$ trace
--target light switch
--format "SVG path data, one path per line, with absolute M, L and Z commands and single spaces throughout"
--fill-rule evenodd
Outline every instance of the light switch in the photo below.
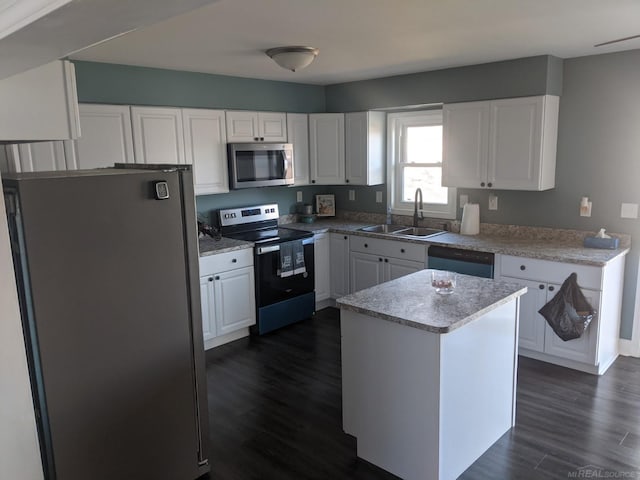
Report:
M 301 191 L 297 191 L 296 194 L 296 201 L 299 203 L 303 201 L 303 192 Z
M 378 203 L 382 203 L 382 192 L 380 191 L 376 191 L 376 202 Z
M 491 210 L 498 210 L 498 196 L 492 193 L 490 195 L 489 193 L 488 204 L 488 209 Z
M 464 194 L 461 194 L 460 196 L 459 203 L 459 207 L 462 208 L 468 203 L 468 195 Z
M 638 204 L 632 203 L 622 203 L 621 206 L 621 218 L 628 218 L 637 219 L 638 217 Z
M 355 190 L 349 190 L 348 196 L 349 194 L 349 200 L 351 201 L 355 201 Z

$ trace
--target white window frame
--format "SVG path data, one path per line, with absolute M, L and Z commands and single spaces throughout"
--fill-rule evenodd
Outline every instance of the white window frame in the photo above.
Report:
M 425 125 L 442 125 L 443 117 L 441 109 L 389 113 L 387 117 L 387 196 L 392 213 L 400 215 L 414 215 L 414 202 L 406 202 L 401 200 L 402 186 L 402 168 L 399 163 L 404 145 L 402 141 L 403 133 L 408 126 Z M 448 201 L 447 205 L 428 203 L 424 202 L 422 212 L 427 217 L 450 219 L 456 219 L 456 188 L 448 187 Z M 442 164 L 414 164 L 412 166 L 442 166 Z

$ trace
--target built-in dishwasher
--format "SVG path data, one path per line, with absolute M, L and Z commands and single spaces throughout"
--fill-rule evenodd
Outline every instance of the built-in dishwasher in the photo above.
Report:
M 487 278 L 494 278 L 494 254 L 492 253 L 460 249 L 456 248 L 431 245 L 428 250 L 428 268 L 440 270 L 445 270 L 468 275 Z

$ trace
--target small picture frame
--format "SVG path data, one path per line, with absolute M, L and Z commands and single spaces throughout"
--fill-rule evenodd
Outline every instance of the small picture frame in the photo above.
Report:
M 332 194 L 327 194 L 323 195 L 316 195 L 316 210 L 317 216 L 326 217 L 335 216 L 335 196 Z

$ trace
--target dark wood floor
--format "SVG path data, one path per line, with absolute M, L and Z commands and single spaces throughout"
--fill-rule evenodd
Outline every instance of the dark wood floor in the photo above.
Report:
M 341 431 L 341 392 L 339 311 L 326 308 L 311 319 L 261 337 L 250 337 L 207 351 L 207 375 L 211 424 L 211 444 L 212 480 L 391 479 L 395 477 L 357 458 L 355 440 Z M 604 376 L 599 377 L 520 357 L 518 379 L 517 424 L 472 465 L 460 479 L 491 479 L 640 478 L 640 359 L 620 357 Z M 473 408 L 473 399 L 469 398 L 469 408 Z

